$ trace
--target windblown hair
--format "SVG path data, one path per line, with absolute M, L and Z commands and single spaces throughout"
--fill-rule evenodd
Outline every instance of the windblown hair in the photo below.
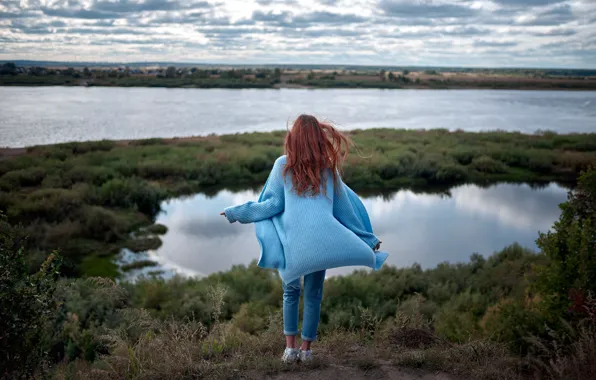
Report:
M 303 114 L 298 117 L 286 136 L 285 143 L 286 164 L 283 173 L 284 177 L 289 171 L 291 173 L 293 189 L 300 195 L 313 196 L 318 195 L 321 191 L 321 184 L 324 194 L 327 177 L 325 173 L 326 169 L 330 169 L 335 186 L 338 182 L 338 176 L 342 171 L 343 164 L 348 154 L 352 141 L 328 123 L 320 122 L 313 116 Z

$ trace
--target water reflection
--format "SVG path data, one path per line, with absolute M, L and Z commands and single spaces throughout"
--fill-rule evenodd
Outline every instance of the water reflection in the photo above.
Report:
M 525 185 L 501 184 L 484 188 L 474 185 L 466 185 L 451 189 L 447 194 L 422 194 L 409 191 L 400 191 L 388 197 L 376 196 L 362 199 L 368 209 L 376 233 L 383 242 L 383 249 L 391 253 L 388 264 L 407 267 L 417 262 L 424 267 L 432 267 L 443 261 L 455 262 L 468 260 L 469 256 L 475 252 L 488 255 L 514 242 L 533 248 L 539 231 L 547 231 L 559 215 L 558 204 L 566 199 L 566 189 L 554 184 L 538 189 Z M 154 252 L 148 252 L 148 256 L 168 269 L 190 274 L 204 275 L 225 270 L 236 264 L 247 264 L 259 257 L 259 246 L 255 238 L 253 225 L 229 224 L 219 213 L 226 206 L 256 199 L 259 194 L 254 191 L 232 192 L 225 190 L 211 197 L 201 194 L 195 196 L 167 201 L 163 206 L 163 212 L 157 217 L 157 222 L 167 225 L 170 231 L 162 238 L 164 245 Z M 333 269 L 330 274 L 350 273 L 354 268 Z

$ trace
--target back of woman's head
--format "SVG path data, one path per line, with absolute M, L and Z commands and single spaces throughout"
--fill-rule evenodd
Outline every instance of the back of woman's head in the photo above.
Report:
M 283 172 L 285 174 L 291 172 L 293 189 L 300 195 L 316 195 L 320 193 L 321 185 L 325 193 L 326 175 L 326 168 L 331 171 L 335 185 L 337 181 L 337 173 L 341 171 L 343 162 L 347 156 L 351 141 L 329 123 L 319 122 L 314 116 L 302 114 L 298 117 L 286 137 L 285 142 L 286 165 Z

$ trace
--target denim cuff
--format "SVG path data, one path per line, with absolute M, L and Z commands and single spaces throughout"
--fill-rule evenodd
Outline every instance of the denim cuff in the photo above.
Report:
M 307 337 L 303 335 L 301 337 L 303 341 L 315 342 L 314 341 L 316 340 L 316 336 L 313 338 Z
M 298 335 L 299 331 L 290 332 L 284 331 L 284 335 L 287 336 L 293 336 Z

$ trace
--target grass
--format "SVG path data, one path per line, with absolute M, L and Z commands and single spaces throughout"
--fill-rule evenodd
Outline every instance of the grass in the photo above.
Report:
M 365 379 L 372 375 L 379 378 L 388 372 L 402 372 L 405 380 L 417 378 L 408 376 L 408 368 L 432 375 L 438 372 L 461 376 L 466 379 L 499 380 L 519 380 L 520 359 L 510 355 L 501 344 L 486 341 L 444 345 L 438 344 L 422 348 L 411 348 L 413 343 L 402 337 L 415 335 L 406 332 L 421 330 L 410 326 L 399 326 L 393 321 L 382 324 L 378 320 L 369 336 L 353 330 L 334 330 L 322 335 L 320 341 L 314 344 L 316 357 L 313 362 L 285 365 L 279 360 L 283 347 L 281 316 L 279 312 L 271 313 L 265 330 L 252 335 L 237 327 L 233 322 L 220 321 L 217 313 L 212 314 L 213 322 L 209 327 L 194 320 L 158 319 L 143 309 L 128 308 L 121 311 L 126 328 L 108 329 L 98 337 L 106 347 L 105 353 L 93 361 L 79 359 L 61 364 L 56 371 L 57 378 L 100 379 L 161 379 L 166 378 L 189 379 L 197 378 L 224 379 L 236 378 L 257 379 L 267 376 L 300 377 L 310 373 L 321 378 L 334 377 Z M 104 297 L 121 296 L 122 292 L 106 282 L 99 286 Z M 224 307 L 223 297 L 213 297 L 211 310 L 220 310 Z M 395 344 L 396 331 L 401 331 L 400 340 Z M 423 330 L 427 335 L 436 337 L 431 330 Z M 433 342 L 443 342 L 438 336 Z
M 456 343 L 445 340 L 433 330 L 429 321 L 419 312 L 406 319 L 398 313 L 395 318 L 387 320 L 371 319 L 368 332 L 356 328 L 325 330 L 313 345 L 315 359 L 310 363 L 282 364 L 279 358 L 284 348 L 282 318 L 279 310 L 269 313 L 266 326 L 256 333 L 249 333 L 234 322 L 221 320 L 220 311 L 224 309 L 225 289 L 220 287 L 211 289 L 211 322 L 209 326 L 193 319 L 157 318 L 149 310 L 128 306 L 120 300 L 128 292 L 104 280 L 94 282 L 93 289 L 106 299 L 117 299 L 121 308 L 117 314 L 122 323 L 114 327 L 95 331 L 94 339 L 101 343 L 103 353 L 91 360 L 80 357 L 62 361 L 53 372 L 57 379 L 162 379 L 169 378 L 184 379 L 207 378 L 211 379 L 312 378 L 347 378 L 356 379 L 379 378 L 399 378 L 409 380 L 421 378 L 438 380 L 446 378 L 476 380 L 503 380 L 558 379 L 581 380 L 593 379 L 596 341 L 593 322 L 587 324 L 585 329 L 577 330 L 578 339 L 568 352 L 561 351 L 554 361 L 551 356 L 517 356 L 511 353 L 504 344 L 485 338 Z M 75 318 L 74 323 L 84 323 Z
M 163 199 L 198 192 L 214 193 L 223 188 L 239 189 L 262 186 L 275 159 L 282 153 L 283 131 L 267 133 L 254 133 L 194 138 L 80 142 L 29 147 L 22 151 L 6 149 L 0 151 L 0 210 L 4 210 L 12 223 L 23 223 L 28 229 L 31 247 L 47 251 L 58 248 L 71 264 L 73 275 L 89 274 L 89 265 L 82 265 L 84 257 L 96 255 L 104 255 L 126 246 L 135 251 L 157 248 L 160 243 L 157 235 L 165 232 L 163 227 L 151 225 Z M 419 131 L 413 130 L 373 129 L 349 132 L 365 157 L 352 153 L 345 164 L 344 180 L 359 193 L 390 193 L 403 188 L 418 190 L 443 189 L 466 182 L 485 184 L 501 181 L 545 183 L 551 181 L 573 183 L 579 172 L 596 160 L 596 134 L 579 134 L 561 135 L 550 132 L 529 135 L 512 132 L 494 132 L 472 133 L 442 130 Z M 140 235 L 152 235 L 141 239 L 130 239 L 130 233 L 138 230 Z

